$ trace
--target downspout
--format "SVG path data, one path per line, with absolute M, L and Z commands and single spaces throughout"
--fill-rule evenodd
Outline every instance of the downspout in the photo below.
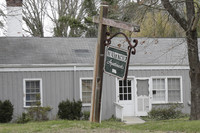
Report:
M 76 97 L 76 88 L 77 90 L 76 85 L 76 70 L 77 70 L 76 66 L 74 66 L 73 75 L 73 99 L 76 100 L 77 100 Z

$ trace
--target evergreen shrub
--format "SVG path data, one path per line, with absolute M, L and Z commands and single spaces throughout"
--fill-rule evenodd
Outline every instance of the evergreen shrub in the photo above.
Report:
M 9 100 L 5 100 L 4 102 L 0 101 L 0 123 L 6 123 L 11 121 L 12 120 L 13 112 L 14 108 L 12 104 Z
M 58 116 L 60 119 L 75 120 L 80 120 L 82 116 L 82 112 L 81 111 L 82 107 L 82 103 L 79 99 L 79 101 L 74 101 L 76 100 L 71 101 L 67 99 L 66 101 L 63 101 L 59 103 L 58 108 L 59 108 L 58 112 Z

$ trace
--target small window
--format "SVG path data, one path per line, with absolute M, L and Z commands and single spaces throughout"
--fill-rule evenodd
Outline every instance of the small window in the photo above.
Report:
M 82 103 L 86 105 L 91 105 L 91 101 L 92 89 L 92 79 L 81 79 L 81 87 L 82 93 L 81 91 L 82 97 L 81 95 L 82 101 Z
M 41 98 L 41 79 L 24 79 L 24 105 L 25 107 L 29 107 L 33 106 L 42 105 Z
M 180 93 L 181 95 L 180 83 L 180 79 L 178 78 L 168 78 L 168 101 L 171 102 L 177 101 L 181 101 L 181 96 Z
M 166 95 L 165 88 L 165 79 L 153 79 L 153 91 L 152 89 L 153 93 L 153 101 L 165 102 L 165 93 Z
M 131 80 L 119 80 L 119 100 L 123 101 L 132 100 L 132 93 L 131 84 Z

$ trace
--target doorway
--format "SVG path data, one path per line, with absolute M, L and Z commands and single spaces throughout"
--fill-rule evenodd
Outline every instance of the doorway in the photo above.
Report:
M 144 116 L 148 115 L 148 113 L 151 109 L 151 104 L 150 89 L 150 79 L 148 78 L 136 78 L 135 90 L 135 94 L 136 98 L 135 96 L 136 106 L 136 115 L 139 116 Z

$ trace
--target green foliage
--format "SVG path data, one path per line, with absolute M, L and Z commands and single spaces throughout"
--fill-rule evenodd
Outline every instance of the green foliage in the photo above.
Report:
M 27 109 L 27 114 L 29 119 L 30 118 L 32 120 L 37 121 L 41 121 L 48 120 L 48 112 L 52 110 L 52 108 L 48 106 L 46 107 L 37 106 L 35 107 L 31 107 Z
M 182 112 L 181 111 L 182 106 L 179 104 L 171 104 L 166 108 L 154 108 L 148 113 L 148 117 L 151 119 L 158 120 L 162 120 L 173 119 L 180 118 L 184 116 Z
M 63 119 L 72 120 L 80 120 L 80 119 L 82 115 L 81 109 L 82 107 L 82 103 L 79 99 L 79 101 L 72 100 L 74 101 L 69 101 L 68 99 L 65 101 L 63 101 L 59 103 L 58 108 L 59 108 L 58 113 L 59 118 Z
M 58 23 L 59 23 L 54 29 L 54 33 L 56 37 L 64 36 L 65 37 L 69 36 L 72 37 L 77 37 L 81 36 L 81 34 L 85 29 L 86 31 L 86 26 L 85 28 L 84 24 L 82 24 L 80 20 L 75 18 L 68 15 L 66 16 L 60 16 L 59 20 L 58 18 Z M 70 32 L 68 36 L 67 30 L 70 26 Z
M 116 118 L 113 114 L 111 117 L 112 118 L 110 118 L 106 121 L 110 121 L 113 122 L 111 121 L 116 122 L 121 122 L 121 119 Z
M 83 120 L 89 120 L 90 116 L 90 112 L 88 111 L 84 111 L 83 114 Z
M 139 33 L 136 35 L 139 37 L 180 37 L 184 36 L 184 32 L 178 24 L 178 23 L 173 20 L 174 19 L 169 18 L 168 14 L 165 13 L 161 11 L 156 11 L 158 12 L 152 12 L 146 13 L 146 14 L 143 19 L 143 20 L 140 25 L 141 25 L 141 29 Z
M 16 122 L 19 123 L 23 124 L 28 122 L 31 121 L 31 118 L 27 115 L 28 114 L 23 112 L 22 115 L 17 118 Z
M 83 5 L 83 7 L 85 11 L 88 15 L 89 16 L 93 16 L 97 15 L 97 12 L 94 0 L 84 0 Z
M 5 100 L 4 102 L 0 101 L 0 123 L 6 123 L 11 121 L 12 119 L 13 112 L 14 108 L 12 104 L 9 100 Z

